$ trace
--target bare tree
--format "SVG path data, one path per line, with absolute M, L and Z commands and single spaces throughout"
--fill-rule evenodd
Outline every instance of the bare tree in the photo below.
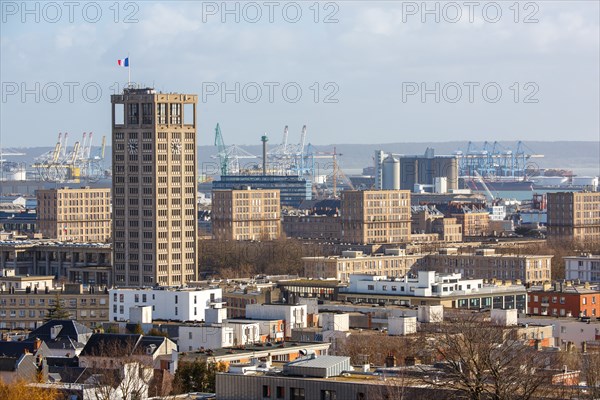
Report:
M 496 326 L 484 320 L 480 314 L 461 315 L 450 323 L 439 324 L 436 328 L 438 332 L 430 343 L 445 367 L 443 379 L 429 382 L 438 386 L 452 388 L 459 394 L 473 400 L 489 399 L 500 400 L 527 400 L 533 398 L 541 389 L 544 384 L 550 384 L 549 374 L 543 372 L 547 362 L 534 347 L 528 346 L 518 337 L 516 328 Z
M 586 392 L 583 398 L 596 399 L 600 398 L 600 351 L 596 351 L 594 352 L 588 352 L 581 355 L 581 361 L 582 377 L 586 383 Z
M 86 367 L 86 373 L 88 377 L 85 382 L 92 386 L 92 395 L 95 400 L 111 400 L 115 399 L 130 400 L 136 400 L 147 398 L 149 386 L 153 376 L 153 369 L 151 357 L 143 353 L 143 349 L 139 349 L 134 338 L 139 336 L 132 336 L 131 339 L 122 340 L 107 336 L 105 340 L 99 340 L 96 347 L 89 353 L 79 359 Z

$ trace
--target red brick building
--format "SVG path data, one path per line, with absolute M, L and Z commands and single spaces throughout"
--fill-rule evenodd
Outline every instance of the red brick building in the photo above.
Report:
M 592 287 L 587 283 L 583 285 L 574 285 L 569 282 L 564 283 L 557 283 L 543 287 L 534 287 L 528 291 L 528 314 L 547 316 L 576 317 L 600 317 L 600 286 Z

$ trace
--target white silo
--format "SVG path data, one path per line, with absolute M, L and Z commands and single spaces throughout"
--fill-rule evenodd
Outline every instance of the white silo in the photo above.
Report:
M 383 170 L 382 189 L 387 190 L 400 190 L 400 161 L 394 157 L 390 154 L 383 162 Z

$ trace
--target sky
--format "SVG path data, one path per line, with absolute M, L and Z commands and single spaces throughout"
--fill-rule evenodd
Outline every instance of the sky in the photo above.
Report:
M 2 147 L 53 146 L 59 132 L 68 132 L 71 137 L 81 137 L 83 132 L 93 132 L 95 139 L 105 134 L 110 142 L 110 95 L 121 91 L 131 73 L 131 82 L 160 91 L 198 94 L 198 138 L 201 145 L 213 145 L 215 125 L 219 122 L 226 144 L 258 144 L 265 132 L 273 144 L 281 141 L 284 126 L 289 125 L 289 142 L 297 142 L 303 125 L 307 125 L 307 141 L 314 144 L 465 141 L 552 140 L 600 141 L 600 10 L 598 1 L 413 2 L 409 1 L 269 1 L 243 2 L 229 1 L 31 2 L 1 1 L 0 77 L 2 84 L 0 131 Z M 117 66 L 117 60 L 129 57 L 130 69 Z

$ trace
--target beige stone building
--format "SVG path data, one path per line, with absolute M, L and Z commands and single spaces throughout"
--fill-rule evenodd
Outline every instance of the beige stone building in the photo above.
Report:
M 61 241 L 82 242 L 106 242 L 111 240 L 111 194 L 109 188 L 95 188 L 83 187 L 79 189 L 62 188 L 58 189 L 43 189 L 36 192 L 38 205 L 37 210 L 38 228 L 44 237 Z
M 456 218 L 447 218 L 438 210 L 433 206 L 411 206 L 412 240 L 416 235 L 433 233 L 438 235 L 437 240 L 447 242 L 461 242 L 463 238 L 462 231 L 463 225 L 458 222 Z
M 459 254 L 456 248 L 440 249 L 439 254 L 431 254 L 423 259 L 423 269 L 433 270 L 440 273 L 460 273 L 464 276 L 484 279 L 519 280 L 525 283 L 536 283 L 551 280 L 551 255 L 517 254 L 496 254 L 494 249 L 476 249 L 474 253 L 467 253 Z
M 156 93 L 152 88 L 139 89 L 125 88 L 122 94 L 111 96 L 112 108 L 112 131 L 114 267 L 114 283 L 123 286 L 181 285 L 197 279 L 197 169 L 196 111 L 197 94 Z
M 547 193 L 547 232 L 549 238 L 553 238 L 580 241 L 593 242 L 600 242 L 600 192 L 558 192 L 558 193 Z
M 395 243 L 406 242 L 410 241 L 411 224 L 410 192 L 406 190 L 371 190 L 365 191 L 347 190 L 342 192 L 341 213 L 342 242 L 356 243 L 360 244 L 367 243 Z
M 472 209 L 465 207 L 458 212 L 451 214 L 451 217 L 455 218 L 458 223 L 462 225 L 462 233 L 464 237 L 473 236 L 487 236 L 489 233 L 489 214 L 486 210 Z
M 308 278 L 334 278 L 342 282 L 348 282 L 351 274 L 364 274 L 385 275 L 391 277 L 401 277 L 414 270 L 419 266 L 425 255 L 417 254 L 406 254 L 403 249 L 387 249 L 384 254 L 378 253 L 371 255 L 366 255 L 361 251 L 343 251 L 341 256 L 317 257 L 303 257 L 304 276 Z
M 103 287 L 91 286 L 86 289 L 80 284 L 66 284 L 60 287 L 53 287 L 52 275 L 47 277 L 14 277 L 4 280 L 0 277 L 0 329 L 33 329 L 42 325 L 48 314 L 48 310 L 55 306 L 57 300 L 61 302 L 63 306 L 70 314 L 70 318 L 92 328 L 100 325 L 108 320 L 109 310 L 108 292 Z
M 215 239 L 220 240 L 273 240 L 279 238 L 281 234 L 280 191 L 276 189 L 252 189 L 248 188 L 240 190 L 213 190 L 212 203 L 212 228 Z
M 287 215 L 283 217 L 283 230 L 288 237 L 295 238 L 317 239 L 322 240 L 339 241 L 341 238 L 341 219 L 339 216 L 319 215 Z
M 48 240 L 20 240 L 18 241 L 0 241 L 0 276 L 30 276 L 49 275 L 75 283 L 82 283 L 86 285 L 112 285 L 112 247 L 110 243 L 58 243 Z

